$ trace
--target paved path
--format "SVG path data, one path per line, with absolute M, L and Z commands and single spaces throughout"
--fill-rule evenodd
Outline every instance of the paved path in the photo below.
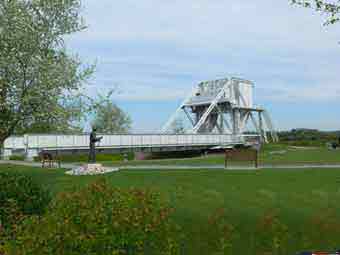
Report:
M 125 165 L 127 166 L 120 166 L 119 169 L 140 169 L 163 170 L 177 170 L 192 169 L 205 170 L 212 169 L 225 170 L 224 165 L 198 165 L 194 166 L 190 165 L 149 165 L 135 166 L 131 166 Z M 286 165 L 273 165 L 267 164 L 262 166 L 258 169 L 312 169 L 319 168 L 326 169 L 340 169 L 340 164 L 320 164 Z M 41 167 L 41 163 L 37 162 L 17 161 L 10 161 L 0 160 L 0 164 L 9 164 L 26 166 L 37 167 Z M 255 170 L 255 167 L 239 166 L 234 166 L 229 170 Z M 82 164 L 64 163 L 66 164 L 62 164 L 62 168 L 69 169 L 74 168 Z
M 8 160 L 0 160 L 0 164 L 9 164 L 23 166 L 38 167 L 42 167 L 42 164 L 39 162 L 20 161 Z M 75 164 L 63 163 L 61 166 L 66 169 L 71 169 L 77 166 L 79 166 L 79 164 Z
M 126 169 L 155 169 L 153 170 L 162 169 L 203 169 L 201 170 L 208 169 L 213 169 L 234 170 L 256 170 L 256 168 L 254 167 L 242 166 L 233 166 L 227 169 L 223 168 L 225 167 L 221 165 L 210 165 L 194 166 L 190 165 L 186 166 L 178 165 L 158 165 L 160 166 L 155 165 L 152 165 L 148 166 L 124 166 L 119 168 Z M 310 168 L 318 169 L 322 168 L 329 169 L 339 169 L 340 171 L 340 165 L 323 165 L 311 164 L 309 165 L 264 165 L 259 167 L 258 169 L 312 169 Z

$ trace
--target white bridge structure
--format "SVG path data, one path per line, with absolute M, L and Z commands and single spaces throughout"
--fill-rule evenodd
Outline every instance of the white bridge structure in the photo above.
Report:
M 268 133 L 272 141 L 277 141 L 278 138 L 269 115 L 266 110 L 260 107 L 255 107 L 253 103 L 253 94 L 254 84 L 250 81 L 238 78 L 228 78 L 218 80 L 203 82 L 196 86 L 191 94 L 184 101 L 162 129 L 163 134 L 171 131 L 180 113 L 185 113 L 186 117 L 190 124 L 185 130 L 185 133 L 198 134 L 212 134 L 210 133 L 222 134 L 241 135 L 245 133 L 247 125 L 251 122 L 255 131 L 265 142 L 269 142 Z
M 96 147 L 99 152 L 103 151 L 113 153 L 120 153 L 132 151 L 139 152 L 152 152 L 173 151 L 196 150 L 204 150 L 219 146 L 241 144 L 245 143 L 245 136 L 221 135 L 197 135 L 175 134 L 171 135 L 157 134 L 136 134 L 132 135 L 103 135 L 102 141 L 98 143 Z M 58 153 L 86 153 L 89 149 L 89 134 L 83 135 L 26 135 L 22 137 L 10 137 L 5 141 L 4 150 L 4 157 L 7 158 L 16 153 L 25 154 L 27 159 L 31 160 L 35 157 L 42 151 L 48 151 Z M 255 136 L 249 136 L 250 139 Z
M 163 127 L 160 134 L 130 134 L 124 135 L 116 134 L 110 135 L 104 134 L 101 142 L 97 144 L 98 151 L 120 153 L 129 151 L 146 152 L 197 150 L 205 150 L 215 148 L 224 148 L 228 146 L 250 143 L 258 143 L 278 140 L 268 113 L 263 108 L 253 107 L 253 82 L 237 78 L 224 79 L 200 83 L 189 96 L 180 106 L 175 113 Z M 48 151 L 56 153 L 83 153 L 89 151 L 89 135 L 46 135 L 31 134 L 18 137 L 14 136 L 7 139 L 4 144 L 3 157 L 7 158 L 16 153 L 24 154 L 29 161 L 44 151 Z M 174 133 L 173 127 L 182 112 L 185 115 L 190 127 L 183 128 L 180 133 Z M 254 127 L 251 132 L 246 130 L 249 121 Z

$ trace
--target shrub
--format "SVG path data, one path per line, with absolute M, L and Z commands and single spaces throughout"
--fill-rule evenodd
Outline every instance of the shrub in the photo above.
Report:
M 233 246 L 236 236 L 237 238 L 236 228 L 229 223 L 230 219 L 227 219 L 226 214 L 226 209 L 220 208 L 213 213 L 209 218 L 208 222 L 210 229 L 213 229 L 214 231 L 210 230 L 210 236 L 209 241 L 212 242 L 211 247 L 217 247 L 217 254 L 222 254 L 224 255 L 233 254 Z
M 97 153 L 96 158 L 97 162 L 116 162 L 123 161 L 124 159 L 124 155 L 122 154 L 107 154 Z M 88 154 L 70 154 L 68 155 L 59 155 L 61 162 L 88 162 Z M 128 153 L 127 155 L 128 160 L 133 160 L 134 158 L 134 154 L 132 153 Z M 34 161 L 36 162 L 40 162 L 40 157 L 34 157 Z
M 202 155 L 202 151 L 175 151 L 171 152 L 154 152 L 147 158 L 150 159 L 154 160 L 165 159 L 175 159 L 190 158 L 197 157 L 201 155 Z
M 16 174 L 0 173 L 0 246 L 0 254 L 5 254 L 4 250 L 4 242 L 9 242 L 15 238 L 20 225 L 24 219 L 30 215 L 42 215 L 50 200 L 49 193 L 44 190 L 37 184 L 32 181 L 29 177 Z
M 44 189 L 39 185 L 33 181 L 30 177 L 24 175 L 9 173 L 0 173 L 0 225 L 5 228 L 11 227 L 12 222 L 11 218 L 14 214 L 13 210 L 17 212 L 15 214 L 31 215 L 35 214 L 40 216 L 44 211 L 50 201 L 50 194 Z
M 255 254 L 287 254 L 286 250 L 288 245 L 289 235 L 288 227 L 282 223 L 279 216 L 279 212 L 275 209 L 268 209 L 263 215 L 259 217 L 255 231 L 254 242 L 255 240 Z
M 12 160 L 15 161 L 13 160 L 18 161 L 24 161 L 25 160 L 25 156 L 21 155 L 11 155 L 9 158 L 9 160 Z
M 303 249 L 318 250 L 322 250 L 333 249 L 339 245 L 340 239 L 340 218 L 337 210 L 333 208 L 326 208 L 321 210 L 317 211 L 306 220 L 303 227 L 301 236 L 302 236 Z
M 135 189 L 123 190 L 110 187 L 104 180 L 100 180 L 80 191 L 69 193 L 60 194 L 51 205 L 44 217 L 31 217 L 25 220 L 20 229 L 16 240 L 6 243 L 5 249 L 8 254 L 82 254 L 177 254 L 179 249 L 176 240 L 178 228 L 171 223 L 170 216 L 172 211 L 160 197 L 157 193 Z

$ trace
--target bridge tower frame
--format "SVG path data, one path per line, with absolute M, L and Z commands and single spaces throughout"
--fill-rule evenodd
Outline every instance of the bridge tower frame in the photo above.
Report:
M 253 93 L 254 83 L 248 80 L 234 77 L 203 82 L 196 86 L 192 92 L 182 103 L 161 130 L 162 133 L 172 133 L 171 128 L 181 112 L 184 112 L 187 118 L 191 122 L 191 127 L 186 129 L 184 133 L 193 134 L 208 134 L 213 133 L 239 135 L 245 134 L 245 128 L 248 122 L 251 121 L 257 133 L 264 142 L 274 141 L 278 141 L 278 137 L 276 133 L 270 117 L 267 111 L 260 107 L 253 107 Z

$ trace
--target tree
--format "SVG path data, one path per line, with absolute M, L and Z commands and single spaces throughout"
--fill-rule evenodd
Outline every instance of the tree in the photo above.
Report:
M 308 8 L 312 8 L 319 12 L 321 12 L 327 15 L 327 19 L 324 25 L 328 25 L 336 23 L 340 21 L 340 16 L 339 18 L 340 10 L 340 0 L 333 1 L 317 0 L 291 0 L 293 4 L 295 4 Z
M 86 120 L 86 109 L 89 108 L 90 110 L 90 106 L 89 102 L 81 102 L 73 98 L 63 105 L 63 109 L 64 114 L 58 114 L 53 116 L 49 118 L 36 116 L 35 118 L 30 121 L 26 121 L 23 126 L 19 125 L 15 128 L 14 135 L 32 134 L 42 134 L 46 133 L 63 134 L 70 134 L 81 133 L 83 132 L 82 121 L 85 122 Z
M 99 95 L 97 100 L 94 102 L 94 106 L 95 117 L 93 123 L 92 121 L 92 126 L 96 127 L 98 132 L 103 133 L 126 133 L 130 130 L 131 126 L 131 120 L 127 113 L 126 113 L 115 104 L 110 98 L 113 92 L 112 90 L 107 96 Z
M 93 66 L 84 67 L 78 57 L 69 55 L 66 50 L 64 42 L 64 36 L 81 31 L 85 28 L 83 20 L 80 16 L 81 0 L 0 0 L 0 147 L 4 140 L 16 131 L 25 132 L 37 123 L 48 123 L 52 124 L 59 123 L 63 120 L 70 124 L 81 116 L 82 107 L 76 107 L 70 112 L 70 105 L 75 105 L 75 102 L 81 102 L 79 90 L 84 82 L 93 72 Z
M 175 134 L 185 134 L 185 129 L 184 124 L 182 119 L 177 119 L 172 123 L 171 127 L 171 131 Z

